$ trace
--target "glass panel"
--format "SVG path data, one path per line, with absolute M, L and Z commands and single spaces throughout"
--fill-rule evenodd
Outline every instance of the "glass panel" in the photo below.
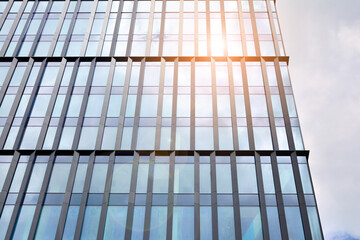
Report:
M 139 164 L 138 167 L 138 172 L 136 184 L 136 192 L 139 193 L 146 193 L 147 191 L 148 176 L 149 168 L 149 164 Z
M 68 210 L 65 226 L 63 234 L 63 240 L 70 240 L 74 239 L 75 229 L 76 231 L 76 226 L 79 210 L 79 206 L 70 206 Z
M 53 167 L 53 168 L 48 189 L 49 190 L 46 191 L 56 193 L 54 192 L 60 193 L 65 192 L 66 185 L 68 178 L 70 170 L 71 165 L 69 164 L 57 164 L 55 163 Z
M 259 240 L 263 239 L 262 231 L 262 227 L 260 211 L 259 207 L 240 207 L 241 223 L 242 239 L 247 240 Z
M 40 192 L 42 184 L 46 169 L 47 165 L 45 164 L 39 163 L 35 163 L 33 167 L 32 173 L 29 182 L 27 189 L 27 192 Z
M 313 193 L 312 188 L 309 172 L 309 170 L 307 166 L 307 164 L 298 164 L 302 183 L 302 185 L 304 194 L 311 194 Z
M 210 193 L 211 191 L 211 181 L 210 168 L 210 164 L 200 164 L 199 176 L 200 180 L 200 193 Z
M 10 166 L 10 163 L 0 163 L 0 190 L 1 190 L 5 181 L 5 179 L 7 175 L 8 170 Z
M 194 165 L 192 164 L 175 164 L 174 183 L 174 193 L 194 193 Z
M 16 224 L 13 236 L 12 235 L 13 239 L 27 239 L 29 234 L 30 229 L 32 222 L 32 221 L 36 206 L 22 206 Z
M 106 180 L 106 176 L 108 165 L 109 164 L 94 164 L 93 172 L 92 177 L 91 183 L 89 191 L 91 193 L 103 193 L 104 191 Z
M 155 164 L 154 167 L 153 186 L 153 193 L 167 193 L 168 191 L 169 171 L 169 164 Z
M 127 208 L 126 206 L 108 206 L 107 214 L 104 233 L 104 239 L 124 239 L 126 226 Z
M 150 150 L 154 149 L 155 143 L 155 138 L 156 128 L 154 127 L 139 127 L 138 130 L 138 134 L 137 149 L 142 150 Z
M 253 164 L 237 164 L 237 177 L 238 183 L 239 193 L 256 193 L 258 192 L 257 187 L 257 181 L 256 176 L 255 165 Z
M 296 189 L 293 172 L 292 166 L 289 164 L 278 164 L 278 167 L 280 179 L 282 193 L 296 193 Z
M 195 130 L 195 134 L 196 138 L 195 143 L 195 148 L 198 150 L 209 150 L 214 149 L 214 143 L 213 132 L 213 128 L 211 127 L 196 127 Z
M 212 218 L 211 207 L 205 207 L 201 206 L 200 209 L 200 239 L 203 240 L 211 240 L 212 238 Z
M 317 212 L 316 207 L 307 207 L 308 216 L 309 220 L 312 237 L 314 239 L 316 239 L 321 240 L 322 238 L 321 228 L 320 227 L 319 220 Z
M 289 239 L 295 239 L 300 240 L 305 239 L 303 229 L 301 217 L 299 208 L 297 207 L 285 207 L 285 213 Z
M 231 173 L 230 164 L 216 164 L 216 178 L 217 192 L 220 193 L 232 193 L 232 188 Z
M 145 207 L 143 206 L 135 206 L 134 208 L 134 212 L 132 228 L 132 232 L 131 239 L 142 239 L 143 237 L 144 228 L 145 214 Z
M 175 239 L 194 239 L 194 208 L 192 207 L 174 207 L 173 212 L 173 219 L 172 238 Z
M 156 117 L 157 115 L 158 97 L 157 95 L 142 95 L 141 105 L 140 112 L 140 117 Z
M 254 138 L 255 142 L 255 149 L 260 150 L 271 150 L 273 149 L 272 145 L 272 141 L 270 129 L 269 127 L 253 127 Z
M 261 164 L 262 176 L 263 177 L 264 191 L 266 193 L 275 193 L 274 184 L 272 168 L 273 167 L 269 164 Z
M 73 189 L 73 193 L 82 193 L 83 191 L 84 184 L 87 170 L 87 164 L 78 164 L 78 165 L 75 178 Z
M 15 174 L 14 175 L 11 186 L 9 192 L 19 192 L 21 185 L 21 184 L 23 180 L 23 176 L 24 176 L 27 164 L 25 163 L 18 163 Z M 1 167 L 0 167 L 1 170 L 3 168 Z M 0 174 L 1 177 L 3 175 L 1 174 Z M 4 176 L 6 176 L 5 174 Z
M 98 226 L 99 224 L 101 210 L 101 206 L 86 206 L 83 224 L 82 228 L 81 237 L 80 239 L 88 240 L 89 239 L 97 239 Z
M 166 238 L 167 218 L 167 207 L 153 206 L 151 209 L 150 229 L 150 240 L 165 240 Z
M 266 208 L 267 212 L 267 215 L 269 227 L 269 235 L 271 240 L 275 240 L 279 239 L 280 240 L 282 239 L 281 234 L 280 225 L 279 220 L 277 207 L 268 207 Z
M 219 239 L 224 239 L 228 240 L 235 239 L 235 233 L 234 218 L 233 207 L 218 207 L 218 235 Z
M 78 149 L 93 149 L 95 148 L 97 133 L 98 135 L 98 127 L 83 127 L 81 133 L 79 142 Z
M 132 168 L 132 164 L 115 164 L 114 166 L 112 182 L 110 192 L 113 193 L 129 193 L 130 191 L 130 187 Z
M 1 240 L 5 239 L 6 231 L 8 228 L 9 223 L 13 212 L 14 206 L 15 205 L 5 205 L 2 212 L 0 219 L 0 238 Z
M 55 237 L 56 232 L 60 214 L 61 208 L 61 206 L 43 206 L 41 213 L 40 219 L 38 224 L 36 233 L 35 238 L 36 239 L 54 239 Z

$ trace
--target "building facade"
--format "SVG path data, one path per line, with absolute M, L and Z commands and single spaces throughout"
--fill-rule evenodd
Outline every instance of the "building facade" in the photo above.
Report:
M 287 67 L 288 61 L 283 44 L 274 0 L 190 0 L 24 1 L 0 1 L 0 239 L 187 239 L 323 239 L 308 164 L 308 151 L 304 148 Z

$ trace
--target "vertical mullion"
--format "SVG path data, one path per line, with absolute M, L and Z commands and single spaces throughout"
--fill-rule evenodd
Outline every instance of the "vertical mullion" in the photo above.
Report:
M 37 78 L 34 84 L 26 110 L 23 118 L 14 144 L 14 149 L 16 149 L 20 148 L 21 141 L 27 125 L 29 119 L 29 115 L 31 112 L 34 103 L 36 99 L 39 88 L 40 83 L 45 69 L 47 63 L 47 59 L 45 58 L 42 62 Z
M 144 230 L 144 234 L 143 239 L 145 240 L 149 240 L 150 228 L 151 213 L 152 199 L 153 180 L 154 170 L 155 152 L 152 152 L 150 155 L 149 167 L 148 178 L 147 191 L 146 202 L 145 215 Z
M 244 58 L 242 58 L 241 62 L 241 66 L 243 83 L 244 97 L 245 105 L 246 117 L 248 133 L 249 145 L 249 149 L 251 150 L 255 150 L 255 145 L 254 141 L 253 128 L 251 112 L 250 104 L 250 100 L 248 84 L 247 80 L 246 63 Z
M 45 116 L 41 130 L 37 144 L 36 149 L 41 149 L 47 132 L 51 117 L 51 114 L 56 101 L 58 92 L 62 78 L 66 65 L 67 61 L 64 57 L 61 61 L 61 65 L 60 65 L 58 74 L 56 80 L 55 86 L 54 86 L 50 101 Z
M 285 214 L 285 210 L 282 195 L 280 180 L 277 162 L 276 156 L 276 152 L 274 150 L 271 154 L 271 164 L 273 173 L 273 177 L 277 204 L 279 219 L 282 239 L 288 239 L 288 233 L 286 219 Z
M 11 239 L 11 237 L 15 229 L 18 216 L 21 209 L 22 203 L 28 183 L 29 180 L 31 175 L 33 165 L 35 161 L 35 157 L 36 153 L 35 151 L 31 153 L 24 175 L 20 188 L 16 201 L 13 211 L 7 230 L 6 234 L 5 239 Z
M 275 57 L 274 62 L 275 70 L 276 74 L 279 92 L 282 108 L 285 124 L 286 131 L 288 140 L 289 148 L 291 150 L 295 150 L 295 145 L 292 132 L 290 119 L 287 106 L 286 97 L 282 79 L 279 62 L 279 59 Z
M 184 0 L 179 0 L 180 9 L 179 9 L 180 11 L 178 17 L 179 15 L 179 26 L 178 43 L 178 56 L 183 56 L 182 52 L 183 46 L 182 47 L 183 41 L 183 17 L 184 19 L 183 7 L 184 3 L 183 5 Z
M 36 7 L 37 7 L 38 1 L 35 1 L 33 6 L 30 12 L 23 29 L 20 35 L 17 43 L 13 53 L 12 56 L 17 56 L 19 52 L 24 39 L 25 33 L 27 32 L 28 28 L 31 23 L 33 16 L 34 16 Z
M 78 165 L 79 153 L 75 151 L 73 153 L 73 158 L 69 175 L 69 177 L 64 195 L 64 199 L 62 205 L 60 215 L 59 217 L 59 221 L 56 233 L 56 239 L 62 239 L 63 235 L 63 229 L 64 231 L 67 216 L 68 208 L 70 203 L 72 192 L 72 190 L 76 175 Z
M 195 229 L 194 233 L 194 239 L 200 239 L 200 166 L 199 162 L 200 156 L 198 152 L 194 152 L 194 199 L 194 225 Z
M 11 186 L 12 180 L 14 176 L 17 166 L 19 160 L 20 154 L 19 152 L 15 151 L 12 158 L 8 172 L 6 176 L 5 181 L 1 190 L 0 195 L 0 216 L 1 216 L 5 202 L 6 199 L 10 188 Z
M 110 56 L 114 56 L 117 43 L 118 35 L 119 35 L 118 33 L 120 25 L 122 15 L 122 11 L 124 2 L 124 0 L 120 0 L 119 3 L 118 11 L 117 12 L 117 16 L 116 20 L 113 34 L 111 47 L 110 50 Z
M 193 0 L 194 2 L 194 25 L 195 23 L 194 30 L 194 45 L 195 43 L 194 50 L 194 56 L 198 56 L 198 43 L 199 39 L 198 26 L 198 0 Z
M 196 139 L 195 130 L 196 126 L 195 125 L 195 104 L 196 106 L 195 98 L 196 94 L 195 93 L 195 70 L 196 72 L 195 65 L 196 65 L 195 58 L 192 58 L 191 61 L 191 106 L 190 125 L 190 148 L 191 150 L 195 150 L 195 137 Z
M 213 128 L 214 144 L 214 148 L 215 150 L 219 150 L 219 140 L 218 121 L 218 113 L 217 98 L 216 79 L 216 63 L 214 59 L 212 57 L 211 59 L 211 70 L 212 90 L 212 94 L 213 114 Z
M 223 51 L 224 56 L 228 56 L 228 51 L 229 53 L 228 47 L 226 25 L 225 17 L 224 0 L 220 0 L 220 11 L 221 17 L 222 33 Z
M 263 234 L 264 239 L 270 239 L 269 233 L 268 220 L 267 216 L 266 205 L 264 187 L 261 165 L 260 156 L 258 152 L 255 152 L 255 167 L 257 178 L 257 184 L 260 203 L 260 207 L 261 219 Z
M 166 13 L 165 15 L 166 9 L 166 4 L 167 0 L 162 0 L 162 4 L 161 21 L 160 32 L 159 43 L 158 56 L 163 56 L 164 37 L 165 20 L 167 19 L 165 19 Z
M 2 48 L 0 48 L 0 56 L 4 56 L 8 47 L 9 43 L 10 43 L 14 33 L 20 20 L 24 10 L 27 4 L 27 1 L 23 1 L 23 3 L 20 8 L 13 23 L 9 32 L 3 44 Z M 9 4 L 3 13 L 2 17 L 0 20 L 0 29 L 8 14 L 8 12 L 10 9 Z M 11 6 L 13 1 L 14 0 L 10 1 L 10 6 Z
M 80 56 L 85 56 L 87 47 L 89 40 L 90 35 L 92 27 L 94 22 L 98 0 L 94 0 L 93 3 L 92 9 L 90 13 L 90 17 L 89 17 L 87 29 L 85 33 L 83 41 L 82 48 L 80 52 Z
M 75 239 L 80 239 L 83 223 L 84 216 L 85 214 L 87 199 L 91 182 L 92 175 L 94 166 L 95 156 L 95 152 L 92 152 L 90 155 L 87 171 L 85 180 L 84 185 L 81 202 L 77 220 L 75 233 L 74 238 Z
M 18 59 L 17 58 L 13 58 L 11 64 L 11 65 L 6 76 L 2 86 L 0 88 L 1 88 L 0 93 L 0 103 L 2 103 L 3 99 L 4 98 L 10 82 L 15 71 L 18 63 Z
M 69 44 L 73 30 L 78 14 L 78 13 L 81 3 L 82 2 L 78 0 L 74 10 L 73 14 L 68 31 L 66 36 L 62 50 L 60 55 L 63 56 L 65 56 L 66 55 Z
M 256 56 L 261 56 L 260 46 L 259 41 L 256 22 L 256 18 L 254 10 L 253 1 L 255 0 L 249 0 L 249 4 L 251 20 L 252 24 L 253 32 L 254 42 L 255 44 Z
M 0 142 L 0 146 L 1 150 L 5 145 L 7 136 L 10 129 L 16 113 L 18 106 L 19 102 L 20 102 L 23 95 L 23 92 L 26 86 L 26 82 L 31 72 L 33 66 L 34 60 L 33 58 L 30 58 L 23 77 L 19 88 L 15 98 L 8 117 L 1 135 Z M 11 78 L 14 69 L 17 64 L 17 59 L 15 58 L 13 59 L 12 68 L 9 70 L 13 70 L 11 72 L 7 77 Z M 25 117 L 26 116 L 22 117 L 25 118 Z
M 55 152 L 51 152 L 47 165 L 39 196 L 34 215 L 29 233 L 29 239 L 34 239 L 35 237 L 36 231 L 40 216 L 46 193 L 50 179 L 55 159 Z
M 211 152 L 210 155 L 210 165 L 211 185 L 211 199 L 212 219 L 212 239 L 214 240 L 218 240 L 218 220 L 217 201 L 217 196 L 216 177 L 216 159 L 215 152 Z
M 52 0 L 50 0 L 48 4 L 44 13 L 43 12 L 43 17 L 40 24 L 34 40 L 31 48 L 29 52 L 29 56 L 34 56 L 37 45 L 41 35 L 42 31 L 47 19 L 52 3 Z
M 129 91 L 130 80 L 132 65 L 133 62 L 131 58 L 128 58 L 127 61 L 126 75 L 125 78 L 123 92 L 121 106 L 120 114 L 118 124 L 117 136 L 116 140 L 115 149 L 119 149 L 121 148 L 121 144 L 123 132 L 123 130 L 125 115 L 126 108 Z
M 242 2 L 241 0 L 237 0 L 238 10 L 239 8 L 238 15 L 238 20 L 240 24 L 241 37 L 242 49 L 243 56 L 247 56 L 247 47 L 246 38 L 245 27 L 243 19 L 244 19 L 243 14 L 243 12 L 241 2 Z
M 102 239 L 104 234 L 106 219 L 110 193 L 111 185 L 113 174 L 115 159 L 115 152 L 111 152 L 108 164 L 107 176 L 106 177 L 106 182 L 103 199 L 101 212 L 99 222 L 99 228 L 97 236 L 97 239 Z
M 302 186 L 300 173 L 297 159 L 297 155 L 295 151 L 291 153 L 291 160 L 292 168 L 294 175 L 295 184 L 299 203 L 300 212 L 303 226 L 304 230 L 305 239 L 312 239 L 311 231 L 310 226 L 307 210 L 306 205 L 305 198 Z
M 134 32 L 136 17 L 137 13 L 136 15 L 137 10 L 138 0 L 133 0 L 134 4 L 133 5 L 133 9 L 131 21 L 130 27 L 127 44 L 126 56 L 130 56 L 131 54 L 132 45 Z
M 9 0 L 8 3 L 3 12 L 0 19 L 0 28 L 1 28 L 4 22 L 7 17 L 10 10 L 13 4 L 14 0 Z M 28 1 L 23 1 L 26 2 Z
M 265 95 L 267 104 L 268 116 L 269 114 L 270 129 L 272 138 L 273 148 L 275 150 L 279 150 L 278 140 L 277 137 L 275 121 L 272 104 L 271 98 L 271 94 L 269 85 L 268 80 L 266 68 L 266 63 L 264 59 L 262 57 L 260 62 L 264 85 L 265 91 Z
M 178 87 L 178 68 L 179 62 L 177 57 L 174 62 L 174 69 L 173 88 L 173 93 L 172 112 L 171 131 L 171 141 L 170 148 L 171 150 L 175 150 L 176 146 L 176 127 L 177 111 L 177 107 Z
M 79 115 L 76 127 L 76 129 L 72 146 L 72 149 L 75 150 L 79 144 L 79 140 L 81 135 L 82 130 L 84 121 L 86 108 L 92 83 L 92 81 L 96 65 L 96 58 L 93 58 L 91 62 L 91 64 L 87 81 L 83 97 Z
M 162 117 L 162 113 L 163 109 L 162 110 L 163 105 L 164 87 L 165 70 L 166 66 L 166 62 L 164 58 L 161 58 L 160 78 L 159 92 L 158 97 L 158 109 L 156 123 L 155 145 L 155 150 L 160 150 L 161 144 Z
M 232 183 L 233 201 L 234 222 L 235 228 L 235 235 L 236 239 L 242 239 L 241 220 L 240 210 L 239 195 L 238 187 L 237 172 L 236 157 L 236 153 L 231 151 L 230 156 L 231 176 Z
M 150 54 L 152 38 L 152 33 L 154 18 L 155 4 L 155 0 L 151 0 L 151 4 L 149 16 L 149 21 L 148 32 L 147 36 L 146 47 L 145 56 L 149 56 Z
M 71 92 L 72 93 L 76 77 L 80 63 L 78 58 L 74 63 L 73 71 L 72 72 L 71 79 L 70 79 L 66 95 L 61 113 L 59 121 L 57 130 L 55 136 L 56 136 L 54 140 L 52 149 L 57 149 L 58 146 L 60 142 L 62 130 L 63 130 L 64 124 L 66 119 L 66 115 L 68 108 L 72 96 Z
M 133 217 L 135 203 L 136 191 L 136 186 L 138 175 L 138 168 L 140 160 L 140 156 L 138 152 L 134 152 L 134 157 L 132 165 L 131 183 L 130 186 L 129 199 L 127 213 L 126 227 L 124 240 L 125 239 L 130 240 L 131 238 L 132 231 Z
M 99 40 L 98 44 L 98 48 L 97 51 L 96 56 L 101 56 L 102 51 L 104 42 L 105 40 L 107 29 L 108 24 L 111 12 L 111 8 L 113 0 L 108 0 L 108 3 L 104 18 L 104 21 L 102 25 L 102 29 Z M 112 56 L 111 54 L 110 56 Z
M 140 69 L 139 82 L 138 80 L 137 95 L 136 104 L 134 120 L 133 128 L 133 132 L 132 139 L 131 148 L 132 150 L 137 149 L 137 143 L 139 124 L 140 116 L 140 112 L 142 96 L 143 85 L 145 68 L 145 64 L 146 62 L 144 57 L 141 61 Z M 142 150 L 144 149 L 139 149 Z
M 70 0 L 65 0 L 63 9 L 60 15 L 59 21 L 55 32 L 53 36 L 53 39 L 49 48 L 48 56 L 52 56 L 55 50 L 57 42 L 58 41 L 61 30 L 66 16 L 68 7 L 70 3 Z
M 169 177 L 168 196 L 167 215 L 168 216 L 167 223 L 166 238 L 167 240 L 171 240 L 172 239 L 173 217 L 174 196 L 174 179 L 175 159 L 175 152 L 171 152 L 169 158 Z
M 264 0 L 266 1 L 267 11 L 269 16 L 269 20 L 272 33 L 273 41 L 275 49 L 275 52 L 276 56 L 280 56 L 280 48 L 278 44 L 277 34 L 276 31 L 274 19 L 273 14 L 270 3 L 270 0 Z
M 112 83 L 114 75 L 116 63 L 116 60 L 113 58 L 111 58 L 111 60 L 109 72 L 109 77 L 108 75 L 106 90 L 101 115 L 99 127 L 97 137 L 95 149 L 101 149 L 101 148 L 106 121 L 107 117 L 107 112 L 110 98 L 112 87 Z
M 233 142 L 234 150 L 239 150 L 239 144 L 237 128 L 237 121 L 236 108 L 235 101 L 236 103 L 235 97 L 234 84 L 233 79 L 233 75 L 232 60 L 229 58 L 227 58 L 228 71 L 229 81 L 229 88 L 230 98 L 231 114 L 232 126 Z
M 206 25 L 207 31 L 207 55 L 210 56 L 211 56 L 212 53 L 211 48 L 211 36 L 210 19 L 210 4 L 209 0 L 206 0 L 206 23 L 207 27 Z

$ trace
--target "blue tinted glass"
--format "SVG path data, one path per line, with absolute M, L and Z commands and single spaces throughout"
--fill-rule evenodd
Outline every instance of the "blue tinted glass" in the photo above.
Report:
M 79 210 L 79 206 L 70 206 L 68 210 L 65 226 L 63 234 L 63 240 L 69 240 L 74 239 L 75 229 L 76 231 L 76 226 Z
M 6 231 L 8 227 L 11 217 L 14 207 L 14 205 L 5 205 L 2 212 L 0 219 L 0 238 L 1 240 L 5 239 Z
M 8 170 L 10 166 L 10 163 L 0 163 L 0 188 L 1 190 L 5 181 L 5 179 L 7 175 Z
M 261 164 L 262 176 L 263 177 L 264 191 L 266 193 L 275 193 L 273 177 L 272 168 L 271 164 Z
M 220 193 L 232 193 L 232 189 L 231 174 L 230 164 L 216 164 L 216 178 L 217 192 Z
M 211 207 L 202 207 L 204 206 L 200 207 L 200 239 L 203 240 L 211 240 L 212 238 L 212 216 Z
M 195 148 L 199 150 L 209 150 L 214 149 L 214 148 L 213 127 L 196 127 L 195 130 L 195 137 L 196 135 L 195 144 Z
M 137 145 L 137 149 L 142 150 L 149 150 L 154 149 L 155 143 L 155 138 L 156 128 L 154 127 L 139 127 L 138 132 L 138 138 Z
M 233 138 L 232 131 L 233 131 L 232 127 L 218 127 L 219 132 L 218 138 L 219 136 L 219 149 L 224 150 L 230 150 L 234 149 L 233 142 Z
M 174 193 L 193 193 L 194 191 L 194 165 L 192 164 L 175 164 L 174 183 Z
M 153 193 L 167 193 L 168 191 L 169 171 L 169 165 L 167 164 L 155 164 L 154 167 L 153 186 Z
M 237 177 L 238 183 L 239 193 L 257 193 L 257 181 L 256 176 L 255 165 L 253 164 L 237 164 Z
M 82 129 L 78 147 L 78 149 L 93 149 L 95 148 L 97 133 L 98 135 L 98 127 L 83 127 Z
M 282 240 L 281 233 L 279 220 L 277 207 L 266 207 L 267 213 L 268 222 L 269 226 L 269 235 L 271 240 Z
M 254 138 L 255 142 L 255 148 L 258 150 L 271 150 L 273 149 L 272 145 L 272 141 L 270 129 L 269 127 L 253 127 Z
M 108 166 L 108 164 L 94 164 L 93 172 L 92 177 L 91 183 L 89 191 L 91 193 L 103 193 L 104 191 L 106 179 L 106 175 Z
M 305 239 L 303 230 L 302 221 L 299 208 L 297 207 L 285 207 L 285 213 L 287 226 L 289 239 L 295 239 L 300 240 Z
M 35 163 L 32 170 L 31 178 L 30 178 L 27 190 L 27 192 L 40 192 L 42 184 L 46 169 L 47 164 L 39 163 Z
M 296 193 L 296 188 L 294 179 L 293 170 L 291 164 L 278 164 L 278 167 L 280 179 L 282 193 Z
M 132 171 L 132 164 L 115 164 L 114 167 L 112 181 L 110 193 L 129 193 L 130 189 L 131 175 Z
M 86 174 L 87 168 L 87 164 L 78 164 L 78 165 L 77 169 L 74 183 L 73 188 L 73 193 L 82 193 L 84 185 Z
M 14 233 L 13 235 L 13 239 L 27 239 L 29 234 L 30 229 L 32 222 L 32 221 L 36 206 L 22 206 L 20 211 L 18 219 L 16 224 Z
M 101 210 L 101 206 L 87 206 L 85 210 L 85 214 L 82 229 L 81 235 L 81 239 L 96 239 L 97 237 L 98 228 L 100 217 Z
M 218 207 L 218 235 L 219 239 L 224 239 L 228 240 L 235 239 L 235 233 L 234 218 L 233 207 Z
M 122 99 L 122 95 L 111 95 L 109 101 L 107 116 L 108 117 L 119 117 L 120 115 L 121 105 Z
M 308 164 L 299 164 L 299 168 L 302 184 L 303 190 L 305 195 L 306 194 L 311 194 L 313 193 L 312 188 L 309 172 L 307 165 Z
M 262 231 L 262 227 L 260 211 L 259 207 L 240 207 L 241 224 L 242 238 L 244 240 L 259 240 L 263 239 Z
M 317 212 L 316 207 L 307 207 L 308 216 L 309 220 L 312 237 L 314 239 L 321 240 L 322 238 L 321 228 L 320 227 L 319 220 Z
M 134 212 L 132 228 L 132 232 L 131 239 L 142 239 L 143 237 L 144 226 L 145 216 L 145 207 L 143 206 L 135 206 L 134 208 Z
M 54 239 L 56 234 L 57 226 L 59 219 L 61 208 L 61 206 L 43 206 L 39 222 L 37 228 L 35 239 Z
M 173 219 L 172 238 L 175 239 L 194 239 L 194 208 L 192 207 L 174 207 L 173 212 Z
M 57 163 L 55 164 L 54 164 L 50 180 L 49 186 L 47 191 L 50 192 L 65 192 L 65 190 L 71 165 L 69 164 L 61 164 Z
M 167 207 L 159 206 L 153 206 L 151 209 L 150 229 L 150 240 L 165 240 L 166 238 L 167 218 Z
M 104 95 L 90 95 L 88 99 L 87 105 L 85 113 L 85 117 L 100 117 L 101 115 L 103 104 L 104 99 Z
M 104 234 L 104 239 L 124 239 L 126 226 L 127 206 L 109 206 L 108 208 L 105 227 Z
M 139 164 L 138 167 L 138 172 L 136 184 L 136 192 L 139 193 L 145 193 L 147 192 L 148 174 L 149 168 L 149 164 Z
M 210 193 L 211 191 L 211 183 L 210 168 L 210 164 L 200 164 L 200 171 L 199 175 L 200 181 L 200 193 Z

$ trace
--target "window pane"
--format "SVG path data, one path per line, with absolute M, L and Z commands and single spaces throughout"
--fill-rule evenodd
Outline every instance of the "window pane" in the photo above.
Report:
M 226 239 L 228 240 L 235 239 L 235 233 L 234 218 L 233 207 L 218 207 L 218 233 L 219 239 Z
M 279 220 L 277 207 L 266 207 L 267 213 L 268 222 L 269 226 L 269 231 L 270 239 L 273 240 L 278 240 L 276 239 L 282 240 L 281 233 Z
M 320 228 L 318 215 L 317 212 L 316 207 L 307 207 L 308 216 L 309 220 L 312 237 L 313 239 L 317 239 L 321 240 L 322 238 L 321 228 Z
M 151 209 L 150 229 L 150 240 L 164 240 L 166 239 L 167 217 L 167 207 L 153 206 Z
M 264 95 L 250 95 L 251 109 L 251 116 L 254 117 L 268 117 L 266 101 L 266 99 Z
M 253 129 L 255 144 L 255 149 L 260 150 L 269 150 L 273 149 L 272 145 L 272 141 L 271 137 L 270 128 L 268 127 L 254 127 Z
M 257 193 L 257 181 L 256 176 L 255 165 L 253 164 L 237 164 L 237 175 L 238 183 L 239 193 Z
M 61 208 L 61 206 L 43 206 L 41 213 L 39 222 L 37 228 L 35 239 L 54 239 L 55 237 L 56 232 L 60 214 Z
M 69 164 L 57 164 L 55 163 L 53 167 L 53 168 L 48 189 L 49 190 L 46 191 L 56 193 L 54 192 L 60 193 L 65 192 L 65 190 L 69 174 L 71 165 Z
M 305 239 L 303 229 L 301 217 L 299 208 L 297 207 L 285 207 L 285 213 L 289 239 L 296 239 L 300 240 Z
M 13 239 L 27 239 L 29 234 L 30 229 L 32 222 L 32 221 L 36 206 L 22 206 L 16 224 L 13 236 L 12 235 Z
M 155 164 L 154 167 L 153 186 L 153 193 L 167 193 L 168 191 L 169 171 L 169 164 Z
M 200 209 L 200 239 L 203 240 L 211 240 L 212 238 L 212 218 L 211 207 L 205 207 L 201 206 Z
M 98 127 L 83 127 L 81 133 L 79 142 L 78 149 L 94 149 L 95 147 L 97 134 L 98 132 Z
M 75 178 L 73 189 L 73 193 L 82 193 L 83 191 L 84 184 L 87 170 L 87 164 L 78 164 L 78 165 Z
M 175 206 L 173 210 L 173 222 L 172 235 L 173 239 L 194 239 L 194 208 L 192 207 L 177 207 Z
M 273 167 L 269 164 L 261 164 L 262 176 L 263 177 L 264 191 L 266 193 L 275 193 L 274 184 L 272 168 Z
M 149 168 L 149 164 L 139 164 L 138 167 L 138 172 L 136 184 L 136 192 L 139 193 L 145 193 L 147 192 L 148 174 Z
M 103 104 L 104 99 L 104 95 L 90 95 L 88 99 L 87 105 L 85 113 L 85 117 L 100 117 L 101 115 Z
M 110 192 L 113 193 L 129 193 L 130 191 L 130 187 L 132 168 L 132 164 L 115 164 L 114 167 L 111 188 Z
M 103 193 L 104 191 L 106 179 L 106 175 L 108 166 L 108 164 L 94 164 L 93 172 L 92 177 L 91 183 L 89 191 L 91 193 Z
M 213 132 L 213 128 L 211 127 L 196 127 L 195 130 L 195 138 L 196 136 L 195 144 L 195 148 L 198 150 L 209 150 L 214 149 L 214 143 Z
M 127 207 L 125 206 L 108 206 L 107 214 L 104 233 L 104 239 L 124 239 L 125 233 L 126 222 L 127 212 Z
M 262 227 L 260 211 L 259 207 L 240 207 L 241 223 L 242 239 L 250 239 L 259 240 L 263 239 L 262 231 Z
M 230 150 L 234 149 L 233 142 L 232 127 L 218 127 L 219 131 L 219 136 L 218 134 L 219 140 L 219 149 L 222 150 Z
M 299 164 L 299 168 L 302 184 L 304 194 L 311 194 L 313 193 L 312 188 L 309 172 L 309 168 L 308 170 L 307 164 Z
M 5 181 L 5 179 L 7 175 L 8 170 L 10 166 L 10 163 L 0 163 L 0 188 L 1 190 Z
M 5 205 L 2 212 L 0 219 L 0 230 L 1 228 L 0 235 L 0 239 L 5 239 L 6 232 L 6 228 L 7 229 L 13 212 L 14 206 L 15 205 Z
M 134 208 L 134 212 L 132 228 L 132 232 L 131 239 L 142 239 L 143 237 L 144 228 L 145 214 L 145 207 L 143 206 L 135 206 Z
M 278 167 L 280 179 L 282 193 L 296 193 L 296 189 L 293 172 L 292 166 L 289 164 L 278 164 Z
M 155 138 L 156 128 L 154 127 L 139 127 L 138 130 L 138 136 L 137 145 L 137 149 L 142 150 L 149 150 L 154 149 L 155 143 Z
M 194 165 L 192 164 L 175 164 L 174 183 L 174 193 L 194 193 Z
M 96 239 L 97 237 L 98 228 L 100 217 L 101 210 L 101 206 L 86 206 L 84 218 L 81 235 L 81 239 Z
M 140 112 L 140 117 L 156 117 L 157 115 L 158 97 L 157 95 L 142 95 L 141 105 Z
M 79 210 L 79 206 L 70 206 L 68 210 L 65 226 L 63 234 L 63 240 L 70 240 L 74 239 L 75 229 L 76 231 L 76 226 Z
M 217 192 L 220 193 L 232 193 L 232 189 L 231 174 L 230 164 L 216 164 L 216 178 Z
M 210 164 L 200 164 L 199 176 L 200 180 L 200 193 L 210 193 L 211 191 L 211 181 L 210 168 Z
M 29 182 L 27 189 L 27 192 L 40 192 L 42 184 L 46 169 L 47 165 L 48 164 L 36 163 L 35 163 L 33 167 L 32 173 Z
M 11 186 L 9 192 L 19 192 L 21 185 L 21 184 L 23 180 L 23 176 L 24 176 L 27 164 L 25 163 L 18 163 L 15 174 L 14 175 Z M 1 173 L 0 176 L 4 176 L 5 179 L 6 174 Z M 3 167 L 2 165 L 0 168 L 0 172 L 3 168 Z M 1 184 L 0 184 L 1 187 L 3 185 Z M 1 183 L 1 179 L 0 181 Z M 2 181 L 4 181 L 3 179 Z

